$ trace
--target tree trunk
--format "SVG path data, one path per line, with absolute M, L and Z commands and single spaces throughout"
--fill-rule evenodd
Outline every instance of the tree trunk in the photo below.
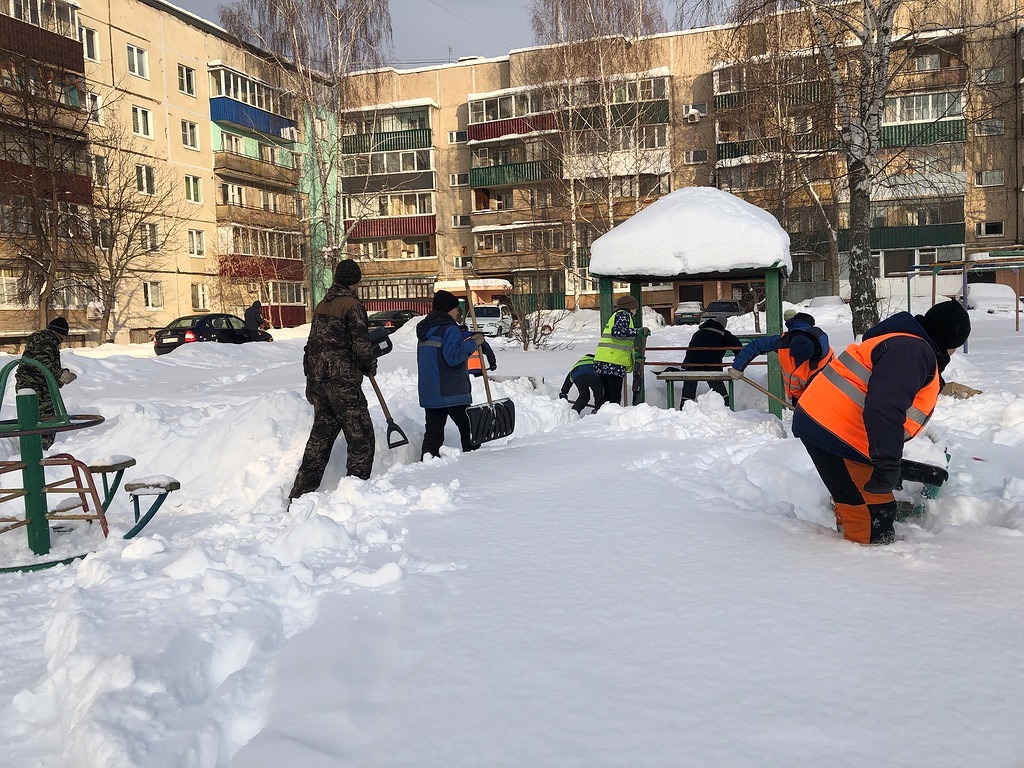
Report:
M 871 259 L 870 236 L 870 213 L 871 193 L 868 167 L 863 161 L 848 157 L 848 174 L 850 194 L 849 275 L 851 294 L 850 301 L 853 317 L 853 330 L 856 336 L 860 336 L 878 322 L 878 307 Z

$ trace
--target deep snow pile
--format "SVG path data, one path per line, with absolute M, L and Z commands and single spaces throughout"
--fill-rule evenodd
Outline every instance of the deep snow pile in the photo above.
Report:
M 36 574 L 0 577 L 5 642 L 0 645 L 0 763 L 15 766 L 221 766 L 738 765 L 1011 766 L 1024 761 L 1022 656 L 1015 650 L 1024 627 L 1024 483 L 1018 465 L 1024 438 L 1024 350 L 1010 318 L 975 312 L 971 356 L 956 355 L 947 376 L 985 391 L 969 401 L 942 400 L 928 439 L 910 444 L 918 459 L 949 449 L 951 481 L 924 519 L 897 528 L 902 540 L 888 549 L 855 547 L 835 538 L 826 495 L 802 449 L 752 390 L 739 390 L 741 413 L 730 413 L 713 393 L 675 413 L 663 410 L 664 391 L 648 376 L 652 407 L 610 408 L 581 420 L 554 397 L 568 367 L 597 342 L 596 318 L 576 317 L 557 330 L 550 350 L 525 352 L 498 340 L 498 374 L 544 376 L 539 390 L 524 379 L 497 382 L 494 393 L 517 402 L 517 434 L 465 457 L 449 448 L 440 460 L 417 462 L 423 415 L 416 403 L 413 327 L 402 328 L 378 378 L 393 413 L 413 444 L 388 452 L 381 412 L 367 387 L 379 438 L 371 482 L 344 479 L 344 449 L 339 444 L 321 490 L 287 507 L 285 501 L 311 422 L 301 374 L 302 331 L 277 333 L 274 344 L 196 345 L 157 359 L 146 345 L 64 352 L 80 379 L 65 390 L 71 412 L 100 411 L 105 424 L 69 435 L 55 447 L 86 458 L 127 452 L 138 459 L 137 475 L 169 474 L 183 484 L 139 540 L 90 540 L 97 552 L 81 563 Z M 850 341 L 849 318 L 840 307 L 814 314 L 839 347 Z M 656 329 L 651 346 L 685 344 L 694 327 Z M 129 527 L 130 504 L 122 493 L 109 514 L 116 533 Z M 21 532 L 0 537 L 0 555 L 9 558 L 23 548 Z M 749 316 L 730 319 L 730 330 L 753 330 Z M 3 440 L 0 460 L 17 449 Z

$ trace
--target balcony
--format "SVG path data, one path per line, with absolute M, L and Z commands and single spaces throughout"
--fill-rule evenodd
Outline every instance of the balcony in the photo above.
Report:
M 467 131 L 468 139 L 472 141 L 483 141 L 495 139 L 510 135 L 525 135 L 542 131 L 559 130 L 561 121 L 556 113 L 544 113 L 522 117 L 517 117 L 472 124 L 468 126 Z
M 220 174 L 228 174 L 240 177 L 248 181 L 292 188 L 297 187 L 299 180 L 299 168 L 285 166 L 244 155 L 224 150 L 214 151 L 214 171 Z
M 28 194 L 36 198 L 55 199 L 62 202 L 84 205 L 91 205 L 93 201 L 92 183 L 90 177 L 61 170 L 49 169 L 0 160 L 0 197 L 14 197 Z
M 438 275 L 438 261 L 436 257 L 429 257 L 425 258 L 407 258 L 385 259 L 359 259 L 359 263 L 364 280 L 370 278 L 387 278 L 421 276 L 427 275 L 434 276 Z
M 417 129 L 415 130 L 351 134 L 342 137 L 342 150 L 344 154 L 361 154 L 377 152 L 423 149 L 429 149 L 431 145 L 431 129 Z
M 434 173 L 430 171 L 350 176 L 346 176 L 343 181 L 345 194 L 369 194 L 383 192 L 412 191 L 429 191 L 435 189 Z
M 967 127 L 965 119 L 948 119 L 935 122 L 888 125 L 882 127 L 882 147 L 919 146 L 950 142 L 967 142 Z
M 960 87 L 967 83 L 968 67 L 952 67 L 933 70 L 916 72 L 906 71 L 900 73 L 893 79 L 888 92 L 930 90 Z
M 60 70 L 84 73 L 84 57 L 83 46 L 74 35 L 66 36 L 57 31 L 51 31 L 0 13 L 0 37 L 4 50 L 33 60 L 51 65 Z
M 289 128 L 297 128 L 297 121 L 287 118 L 224 96 L 210 98 L 210 117 L 214 122 L 231 124 L 247 130 L 255 131 L 278 138 L 282 138 L 282 131 Z
M 610 107 L 612 126 L 653 125 L 669 123 L 669 104 L 667 100 L 612 104 Z M 570 115 L 574 130 L 589 130 L 601 128 L 605 125 L 605 106 L 590 106 L 573 111 Z
M 769 152 L 778 151 L 778 139 L 769 137 L 740 141 L 717 143 L 716 148 L 717 160 L 733 159 L 741 157 L 757 155 Z
M 302 281 L 304 277 L 304 265 L 302 259 L 288 259 L 266 256 L 230 253 L 221 255 L 218 263 L 220 276 L 237 279 L 266 281 L 270 280 L 293 281 Z
M 346 229 L 352 228 L 349 235 L 349 239 L 383 239 L 433 235 L 436 231 L 436 217 L 432 214 L 427 215 L 418 215 L 372 218 L 363 219 L 353 224 L 353 220 L 345 220 Z
M 894 227 L 873 227 L 870 231 L 870 246 L 873 250 L 896 249 L 905 249 L 964 244 L 966 231 L 964 222 L 956 223 Z M 848 250 L 849 235 L 848 230 L 841 230 L 839 234 L 839 251 Z
M 561 164 L 558 160 L 548 159 L 474 168 L 470 169 L 470 187 L 475 188 L 489 188 L 518 185 L 526 183 L 545 181 L 561 177 Z
M 301 223 L 295 213 L 283 210 L 274 211 L 255 206 L 244 206 L 218 202 L 216 206 L 216 218 L 218 223 L 228 223 L 279 230 L 302 231 Z

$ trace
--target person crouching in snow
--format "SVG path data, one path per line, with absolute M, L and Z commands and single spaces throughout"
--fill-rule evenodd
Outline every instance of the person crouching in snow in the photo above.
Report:
M 645 327 L 635 328 L 634 317 L 639 307 L 637 299 L 630 295 L 624 295 L 616 301 L 617 310 L 609 319 L 602 332 L 595 355 L 594 372 L 600 377 L 605 396 L 601 404 L 608 402 L 622 404 L 623 388 L 626 375 L 633 370 L 634 360 L 634 340 L 637 336 L 648 337 L 651 331 Z
M 568 400 L 568 392 L 575 383 L 578 395 L 572 406 L 575 411 L 580 414 L 590 401 L 591 393 L 593 393 L 595 411 L 600 407 L 604 400 L 604 389 L 600 377 L 594 372 L 595 358 L 594 354 L 585 354 L 577 361 L 566 376 L 558 398 Z
M 60 345 L 69 336 L 69 324 L 65 317 L 59 316 L 48 323 L 45 329 L 32 333 L 27 339 L 22 358 L 34 360 L 44 366 L 51 373 L 59 389 L 78 378 L 72 371 L 61 366 Z M 49 421 L 57 418 L 45 376 L 38 368 L 28 365 L 19 365 L 16 370 L 15 379 L 16 390 L 31 389 L 36 393 L 38 401 L 39 417 L 41 421 Z M 48 432 L 41 435 L 42 450 L 48 450 L 54 443 L 57 432 Z
M 468 373 L 472 376 L 477 377 L 482 377 L 483 358 L 486 357 L 488 365 L 488 371 L 492 371 L 496 370 L 496 357 L 489 343 L 485 339 L 480 346 L 480 348 L 471 355 L 467 362 Z M 466 337 L 472 336 L 467 324 L 460 324 L 460 327 Z
M 308 341 L 304 349 L 303 368 L 306 378 L 306 396 L 314 410 L 313 424 L 289 498 L 294 499 L 319 487 L 337 437 L 344 431 L 348 449 L 347 474 L 366 480 L 370 477 L 375 449 L 374 431 L 362 385 L 364 376 L 374 376 L 377 370 L 377 361 L 368 333 L 366 312 L 354 290 L 361 279 L 361 270 L 355 261 L 346 258 L 335 268 L 335 282 L 314 310 Z
M 470 357 L 484 342 L 482 334 L 476 333 L 467 336 L 460 326 L 461 314 L 458 299 L 448 291 L 441 290 L 434 294 L 431 310 L 415 327 L 418 340 L 417 357 L 419 402 L 425 411 L 425 430 L 420 459 L 430 455 L 438 458 L 443 443 L 446 421 L 450 417 L 459 430 L 463 452 L 468 452 L 477 448 L 471 443 L 470 424 L 466 410 L 472 402 L 472 391 L 467 364 Z
M 834 503 L 837 526 L 847 540 L 864 544 L 883 544 L 893 542 L 897 505 L 892 491 L 900 485 L 903 443 L 921 432 L 935 408 L 942 385 L 941 375 L 954 351 L 965 343 L 972 329 L 967 311 L 955 300 L 934 305 L 923 317 L 900 311 L 867 331 L 862 342 L 850 345 L 815 377 L 799 399 L 793 421 L 793 434 L 801 439 Z
M 733 379 L 740 379 L 747 365 L 756 357 L 773 351 L 777 352 L 786 394 L 794 405 L 815 375 L 823 369 L 834 357 L 826 333 L 815 325 L 815 320 L 810 314 L 788 309 L 785 315 L 786 333 L 758 338 L 751 341 L 736 355 L 732 367 L 728 372 Z

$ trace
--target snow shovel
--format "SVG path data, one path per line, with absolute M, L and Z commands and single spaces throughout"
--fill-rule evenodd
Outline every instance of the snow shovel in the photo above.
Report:
M 791 410 L 795 410 L 795 407 L 787 401 L 777 396 L 764 387 L 753 381 L 744 375 L 741 375 L 739 378 L 757 390 L 780 403 L 787 409 Z
M 386 436 L 389 449 L 393 449 L 408 444 L 409 440 L 403 431 L 396 423 L 392 417 L 377 383 L 374 375 L 368 377 L 384 413 L 388 427 Z
M 487 404 L 472 404 L 466 410 L 470 425 L 470 441 L 475 447 L 482 443 L 510 436 L 515 430 L 515 404 L 508 398 L 493 400 L 490 391 L 487 365 L 480 365 L 487 399 Z M 478 325 L 468 279 L 464 278 L 467 303 L 472 321 L 473 333 L 479 333 Z

